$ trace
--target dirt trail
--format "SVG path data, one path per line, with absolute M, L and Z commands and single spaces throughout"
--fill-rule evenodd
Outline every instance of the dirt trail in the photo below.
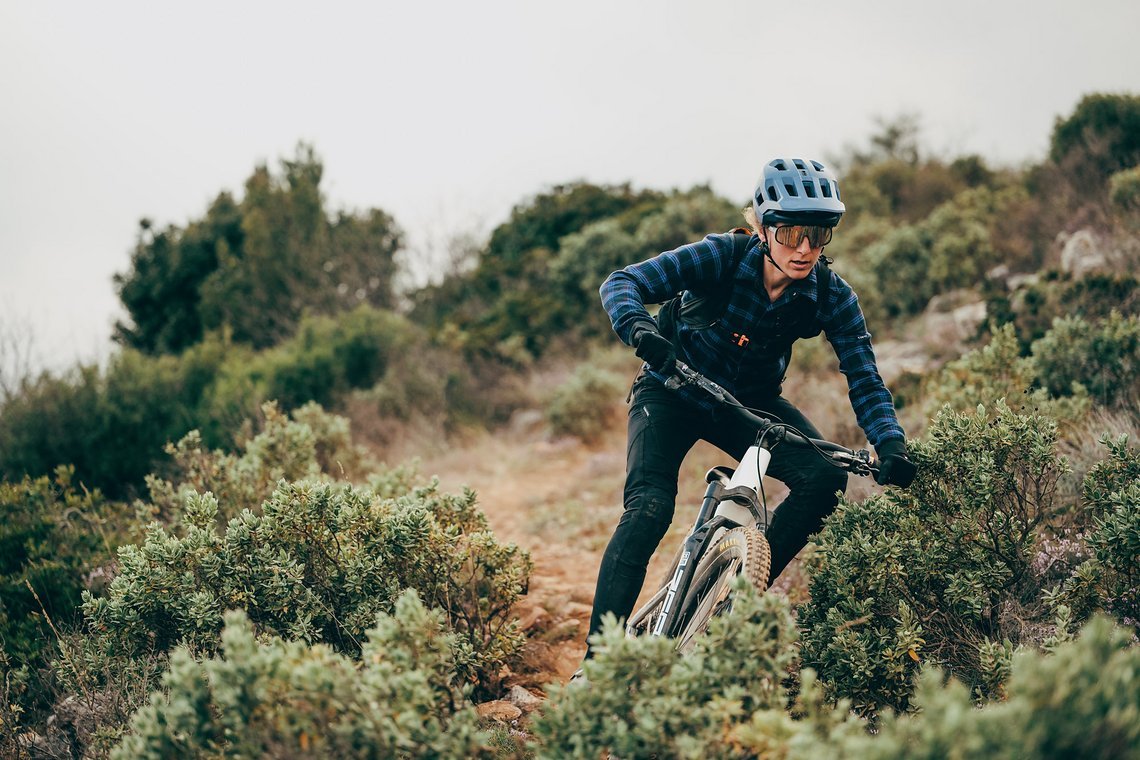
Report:
M 518 616 L 528 635 L 528 650 L 524 655 L 525 671 L 513 681 L 534 688 L 553 681 L 565 681 L 581 663 L 600 559 L 620 514 L 625 462 L 624 413 L 600 441 L 590 447 L 574 439 L 550 439 L 548 431 L 538 426 L 524 432 L 483 434 L 444 453 L 421 458 L 420 473 L 439 477 L 443 490 L 456 491 L 466 486 L 476 490 L 479 505 L 497 536 L 529 550 L 534 565 L 528 593 L 518 606 Z M 704 487 L 703 474 L 710 465 L 727 463 L 725 455 L 701 442 L 690 454 L 681 472 L 682 491 L 673 524 L 651 562 L 639 603 L 650 596 L 689 526 Z M 769 482 L 769 496 L 782 494 L 782 484 Z
M 472 488 L 496 536 L 529 550 L 534 566 L 528 592 L 517 608 L 519 617 L 531 640 L 525 657 L 530 673 L 516 681 L 536 687 L 551 681 L 565 681 L 581 662 L 600 556 L 620 510 L 621 481 L 624 475 L 624 442 L 616 431 L 592 448 L 572 439 L 550 440 L 540 431 L 512 435 L 501 431 L 496 435 L 483 435 L 446 453 L 421 460 L 420 472 L 439 477 L 443 490 L 456 491 L 465 486 Z

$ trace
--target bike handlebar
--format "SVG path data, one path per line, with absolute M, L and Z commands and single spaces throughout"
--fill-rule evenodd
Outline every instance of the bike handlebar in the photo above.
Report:
M 674 390 L 686 385 L 694 385 L 707 393 L 724 406 L 730 409 L 758 428 L 760 438 L 766 439 L 771 435 L 774 440 L 813 448 L 833 464 L 855 474 L 872 475 L 879 472 L 879 462 L 872 459 L 869 452 L 865 450 L 856 451 L 829 441 L 807 437 L 791 426 L 759 416 L 747 408 L 725 389 L 678 360 L 675 364 L 672 375 L 665 381 L 665 387 Z

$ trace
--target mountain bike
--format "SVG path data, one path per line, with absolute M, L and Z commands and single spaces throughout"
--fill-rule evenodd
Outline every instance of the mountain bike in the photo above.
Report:
M 674 637 L 679 651 L 690 649 L 696 637 L 706 630 L 711 620 L 731 608 L 731 585 L 740 574 L 761 592 L 766 589 L 772 554 L 765 536 L 773 511 L 768 510 L 761 482 L 776 446 L 784 445 L 809 447 L 833 465 L 854 474 L 868 476 L 877 473 L 878 465 L 867 450 L 856 451 L 831 442 L 807 437 L 790 425 L 766 418 L 743 405 L 726 390 L 679 361 L 664 387 L 674 390 L 686 385 L 696 386 L 720 404 L 757 427 L 757 437 L 736 468 L 715 466 L 706 473 L 707 487 L 696 518 L 656 593 L 627 620 L 627 636 L 649 635 Z

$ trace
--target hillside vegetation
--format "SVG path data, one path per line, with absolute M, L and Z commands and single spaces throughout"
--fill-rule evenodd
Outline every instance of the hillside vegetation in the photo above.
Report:
M 7 757 L 601 757 L 1140 757 L 1140 448 L 1140 96 L 1091 94 L 1055 123 L 1048 157 L 1022 169 L 990 166 L 983 157 L 928 155 L 913 118 L 885 122 L 866 145 L 835 156 L 849 212 L 826 252 L 859 294 L 920 473 L 911 490 L 853 487 L 777 592 L 741 597 L 693 652 L 680 659 L 664 641 L 625 639 L 615 623 L 601 636 L 587 689 L 565 690 L 539 655 L 577 631 L 519 618 L 548 534 L 597 556 L 614 513 L 572 501 L 532 505 L 516 521 L 537 538 L 527 548 L 497 538 L 471 489 L 450 493 L 402 457 L 526 430 L 595 447 L 617 440 L 621 402 L 637 362 L 616 344 L 596 291 L 611 270 L 740 223 L 747 198 L 724 199 L 707 187 L 658 190 L 568 182 L 521 201 L 470 260 L 412 291 L 402 290 L 404 233 L 386 212 L 331 210 L 320 188 L 324 167 L 313 146 L 251 174 L 240 197 L 221 191 L 202 216 L 181 226 L 142 220 L 128 269 L 114 279 L 128 318 L 116 328 L 118 348 L 106 366 L 78 366 L 65 373 L 0 378 L 0 633 L 3 643 L 0 755 Z M 798 346 L 786 392 L 831 439 L 863 447 L 832 352 L 818 338 Z M 547 699 L 540 709 L 494 711 L 520 683 Z

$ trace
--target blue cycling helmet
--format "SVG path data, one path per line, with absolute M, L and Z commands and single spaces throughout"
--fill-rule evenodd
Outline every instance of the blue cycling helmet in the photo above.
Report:
M 814 160 L 776 158 L 764 166 L 763 173 L 754 191 L 753 204 L 757 219 L 764 225 L 780 223 L 835 227 L 845 211 L 836 176 L 822 164 Z

